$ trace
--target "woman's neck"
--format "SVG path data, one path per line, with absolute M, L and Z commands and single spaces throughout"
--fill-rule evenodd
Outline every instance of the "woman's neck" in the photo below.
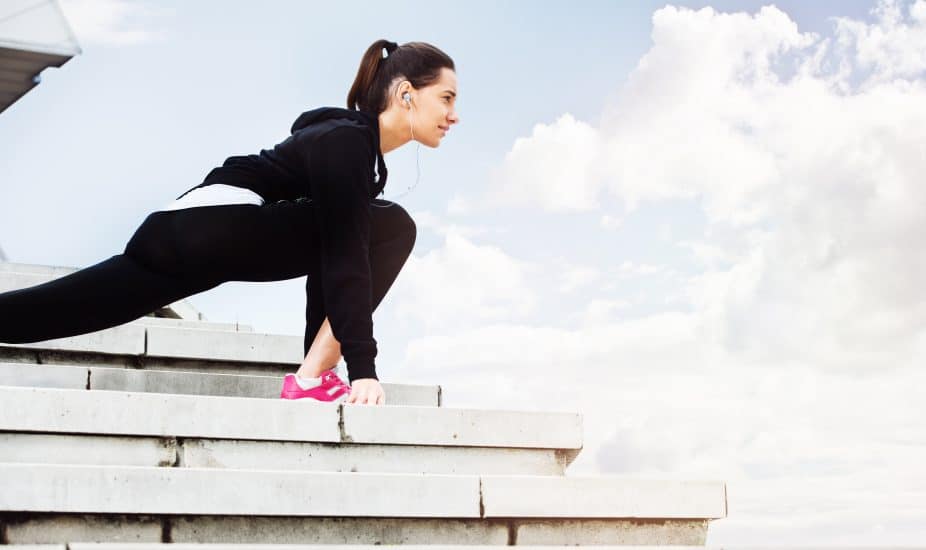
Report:
M 403 113 L 396 109 L 388 109 L 378 115 L 378 120 L 380 139 L 380 148 L 383 155 L 401 146 L 410 141 L 410 129 Z

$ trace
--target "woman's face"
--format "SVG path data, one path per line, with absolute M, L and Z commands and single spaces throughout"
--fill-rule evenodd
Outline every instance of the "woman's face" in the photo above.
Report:
M 457 89 L 457 81 L 455 71 L 442 67 L 440 79 L 436 83 L 417 90 L 409 90 L 412 95 L 412 110 L 411 114 L 414 130 L 414 139 L 425 145 L 437 148 L 452 125 L 460 121 L 455 109 Z

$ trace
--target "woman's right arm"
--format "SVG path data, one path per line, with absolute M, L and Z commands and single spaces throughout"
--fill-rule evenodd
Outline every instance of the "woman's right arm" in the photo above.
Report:
M 371 167 L 375 159 L 371 137 L 366 129 L 349 126 L 339 126 L 316 138 L 307 159 L 307 170 L 313 206 L 316 210 L 317 228 L 320 245 L 323 297 L 326 312 L 335 338 L 339 341 L 350 381 L 363 378 L 377 378 L 375 367 L 377 343 L 373 336 L 372 305 L 372 282 L 369 253 L 371 209 L 370 198 Z

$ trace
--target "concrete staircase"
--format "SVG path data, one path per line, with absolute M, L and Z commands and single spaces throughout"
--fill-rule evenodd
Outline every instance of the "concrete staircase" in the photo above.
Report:
M 0 544 L 25 545 L 54 544 L 87 550 L 143 543 L 215 543 L 353 545 L 426 545 L 461 548 L 471 545 L 704 545 L 710 520 L 727 516 L 724 482 L 647 480 L 613 476 L 568 476 L 565 470 L 582 449 L 582 417 L 577 413 L 450 408 L 442 405 L 441 386 L 383 383 L 387 402 L 384 406 L 330 404 L 305 400 L 291 401 L 278 399 L 283 373 L 294 371 L 302 359 L 302 336 L 262 334 L 231 325 L 200 320 L 146 317 L 122 326 L 72 338 L 22 345 L 0 344 Z M 10 272 L 0 270 L 0 288 L 10 288 Z

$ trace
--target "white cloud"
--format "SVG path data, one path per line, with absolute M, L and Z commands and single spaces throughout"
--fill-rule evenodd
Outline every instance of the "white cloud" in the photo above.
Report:
M 594 209 L 597 202 L 598 188 L 596 172 L 601 140 L 598 131 L 589 125 L 577 120 L 568 113 L 559 118 L 553 125 L 535 124 L 531 137 L 517 139 L 499 171 L 491 175 L 493 182 L 489 187 L 488 201 L 494 205 L 514 205 L 519 206 L 535 203 L 550 211 L 578 211 Z
M 620 311 L 631 306 L 629 301 L 622 299 L 592 299 L 584 308 L 580 313 L 578 324 L 585 326 L 596 324 L 603 324 L 611 321 L 618 315 Z
M 920 466 L 926 456 L 922 365 L 926 360 L 926 257 L 921 248 L 926 229 L 926 145 L 926 0 L 903 4 L 881 0 L 870 23 L 841 18 L 831 38 L 801 32 L 787 14 L 769 5 L 752 14 L 665 7 L 653 13 L 653 43 L 596 127 L 566 114 L 513 143 L 487 196 L 490 205 L 532 202 L 549 212 L 597 210 L 600 195 L 614 195 L 626 211 L 598 214 L 604 228 L 645 203 L 687 200 L 702 210 L 706 225 L 701 236 L 679 235 L 673 225 L 662 232 L 700 271 L 686 274 L 680 266 L 629 259 L 613 267 L 614 256 L 602 255 L 600 264 L 565 270 L 560 256 L 527 268 L 509 254 L 450 237 L 445 249 L 419 261 L 419 281 L 445 278 L 465 296 L 450 302 L 433 288 L 410 312 L 431 306 L 432 324 L 470 307 L 475 313 L 452 331 L 436 331 L 411 342 L 405 356 L 410 369 L 441 376 L 451 402 L 480 405 L 485 386 L 492 385 L 512 408 L 584 412 L 586 444 L 571 472 L 603 471 L 666 477 L 724 479 L 730 484 L 730 517 L 712 525 L 710 542 L 843 543 L 910 543 L 910 536 L 922 538 L 926 481 Z M 677 307 L 641 317 L 620 318 L 638 292 L 593 298 L 567 317 L 568 327 L 549 315 L 528 324 L 519 318 L 539 304 L 549 310 L 549 281 L 524 275 L 556 272 L 569 290 L 603 278 L 606 291 L 637 281 L 675 281 L 675 294 L 652 293 L 651 303 Z
M 446 232 L 444 245 L 421 256 L 411 255 L 403 268 L 402 275 L 395 283 L 395 293 L 403 297 L 395 299 L 397 315 L 406 320 L 417 320 L 423 322 L 429 331 L 442 330 L 494 321 L 500 319 L 531 315 L 536 307 L 537 298 L 527 284 L 527 280 L 537 267 L 513 258 L 498 247 L 475 244 L 459 233 Z
M 585 409 L 579 400 L 551 381 L 567 373 L 577 395 L 597 395 L 595 388 L 588 387 L 588 380 L 614 381 L 633 374 L 642 364 L 637 358 L 645 358 L 646 367 L 664 371 L 684 371 L 688 362 L 704 361 L 703 354 L 709 350 L 697 342 L 691 319 L 683 314 L 669 313 L 647 317 L 631 322 L 609 322 L 570 329 L 511 323 L 485 323 L 420 337 L 412 341 L 407 348 L 405 362 L 415 379 L 432 379 L 439 372 L 441 383 L 450 388 L 457 400 L 479 404 L 482 393 L 477 389 L 485 383 L 478 376 L 490 373 L 506 380 L 514 393 L 507 397 L 511 407 L 529 410 L 545 410 L 572 406 Z M 620 384 L 620 398 L 624 397 L 626 388 Z M 499 396 L 493 392 L 491 399 L 493 404 Z
M 471 206 L 468 199 L 461 194 L 457 193 L 448 203 L 447 208 L 447 213 L 451 215 L 464 215 L 470 212 Z
M 690 250 L 691 253 L 703 267 L 713 269 L 721 267 L 721 263 L 727 263 L 732 261 L 731 255 L 724 247 L 704 241 L 689 240 L 683 239 L 676 242 L 676 246 L 681 248 Z
M 653 276 L 657 274 L 664 274 L 669 270 L 664 266 L 644 263 L 640 263 L 629 260 L 626 260 L 614 269 L 616 276 L 621 277 Z
M 601 271 L 597 268 L 592 266 L 570 265 L 563 259 L 556 264 L 565 265 L 560 275 L 561 280 L 559 291 L 565 293 L 570 293 L 581 287 L 597 282 L 601 277 Z
M 881 2 L 872 10 L 877 19 L 874 25 L 842 17 L 835 18 L 837 26 L 836 45 L 846 57 L 846 61 L 854 68 L 862 69 L 870 73 L 863 87 L 867 89 L 877 83 L 887 83 L 896 78 L 918 78 L 926 68 L 926 2 L 921 1 L 905 6 L 892 2 Z M 904 6 L 912 24 L 904 23 Z
M 159 40 L 164 37 L 164 30 L 156 27 L 156 18 L 172 14 L 171 10 L 162 6 L 158 6 L 125 0 L 60 0 L 61 7 L 80 44 L 91 43 L 106 45 L 130 45 Z
M 688 287 L 691 302 L 713 321 L 718 344 L 770 362 L 809 358 L 823 368 L 862 369 L 877 364 L 909 365 L 912 343 L 926 320 L 926 303 L 916 299 L 926 272 L 919 236 L 926 232 L 926 192 L 919 175 L 926 170 L 922 144 L 926 142 L 926 87 L 921 79 L 882 81 L 889 67 L 900 67 L 891 76 L 912 74 L 916 52 L 926 28 L 922 18 L 905 21 L 891 2 L 881 2 L 875 24 L 842 21 L 836 32 L 841 42 L 861 44 L 866 54 L 852 61 L 882 67 L 858 91 L 843 93 L 850 74 L 819 72 L 821 55 L 839 60 L 853 48 L 823 54 L 827 41 L 800 31 L 788 15 L 770 5 L 753 15 L 667 7 L 654 12 L 653 46 L 640 61 L 615 103 L 603 116 L 600 131 L 567 115 L 551 125 L 536 124 L 531 137 L 517 139 L 500 172 L 511 175 L 499 186 L 498 197 L 535 196 L 548 211 L 594 207 L 598 192 L 610 192 L 633 210 L 640 202 L 698 198 L 710 225 L 722 241 L 707 237 L 698 248 L 735 264 L 694 276 Z M 789 79 L 781 79 L 775 69 L 788 60 L 803 67 Z M 573 203 L 554 200 L 568 189 L 581 189 Z M 906 11 L 921 15 L 925 1 L 921 0 Z M 607 165 L 605 172 L 591 169 L 594 164 Z M 566 184 L 563 173 L 577 174 Z
M 429 211 L 422 210 L 410 213 L 419 231 L 425 230 L 429 230 L 441 236 L 456 235 L 467 237 L 471 237 L 491 233 L 493 230 L 487 227 L 451 223 Z
M 605 229 L 611 230 L 615 230 L 621 227 L 624 221 L 619 217 L 607 214 L 603 214 L 600 218 L 600 226 Z

